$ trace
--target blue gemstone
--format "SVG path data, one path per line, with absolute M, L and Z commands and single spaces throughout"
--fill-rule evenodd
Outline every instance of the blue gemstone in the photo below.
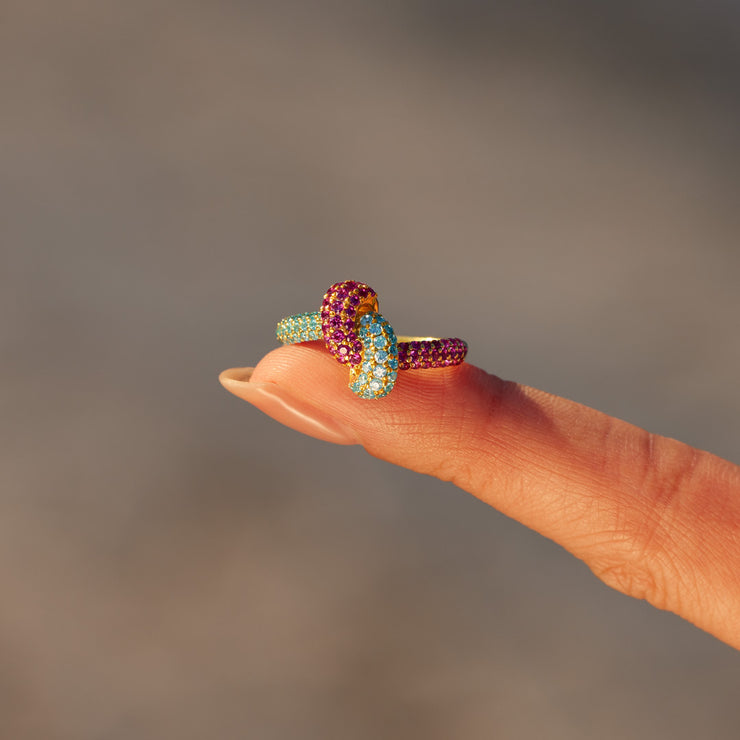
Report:
M 372 372 L 373 368 L 373 364 L 369 361 L 365 361 L 362 365 L 362 370 L 368 373 Z
M 374 335 L 378 335 L 382 333 L 382 327 L 379 322 L 375 322 L 370 328 L 370 332 Z
M 391 357 L 389 361 L 389 365 L 392 369 L 393 370 L 397 370 L 398 366 L 398 361 L 396 357 Z
M 360 324 L 364 327 L 371 323 L 373 319 L 371 314 L 364 314 L 360 320 Z
M 387 375 L 388 379 L 392 384 L 397 379 L 398 373 L 394 370 Z
M 387 371 L 385 367 L 379 365 L 375 367 L 373 371 L 373 375 L 377 378 L 382 378 L 386 375 Z
M 388 354 L 385 350 L 381 350 L 375 353 L 375 358 L 376 362 L 383 362 L 387 359 L 388 355 Z
M 360 384 L 360 385 L 364 385 L 367 381 L 367 376 L 365 373 L 361 373 L 358 378 L 356 382 Z
M 369 385 L 369 389 L 375 392 L 379 391 L 382 389 L 382 385 L 383 385 L 380 380 L 374 379 L 370 381 Z
M 384 347 L 387 343 L 387 341 L 385 337 L 381 335 L 374 338 L 374 346 L 379 349 Z

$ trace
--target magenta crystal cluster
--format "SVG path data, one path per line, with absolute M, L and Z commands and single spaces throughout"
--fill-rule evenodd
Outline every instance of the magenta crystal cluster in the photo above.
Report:
M 366 284 L 353 281 L 345 281 L 331 286 L 326 293 L 323 300 L 320 313 L 323 338 L 330 353 L 340 362 L 354 366 L 359 364 L 362 360 L 361 352 L 363 347 L 357 332 L 357 316 L 372 311 L 377 311 L 377 294 Z
M 435 367 L 451 366 L 459 364 L 463 361 L 468 349 L 467 343 L 463 339 L 452 338 L 419 341 L 399 342 L 398 347 L 399 369 L 423 369 Z

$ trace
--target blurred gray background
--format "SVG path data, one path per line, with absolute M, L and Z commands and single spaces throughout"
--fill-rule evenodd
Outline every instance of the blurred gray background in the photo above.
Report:
M 288 431 L 222 390 L 215 377 L 223 367 L 253 364 L 274 345 L 274 323 L 288 313 L 314 309 L 328 284 L 353 277 L 378 290 L 384 312 L 400 332 L 463 335 L 471 344 L 470 361 L 498 374 L 571 398 L 740 462 L 740 169 L 740 8 L 729 1 L 503 2 L 313 2 L 5 0 L 0 11 L 0 339 L 2 346 L 0 525 L 0 737 L 54 740 L 417 738 L 734 738 L 740 726 L 739 653 L 678 619 L 610 591 L 561 549 L 453 487 Z

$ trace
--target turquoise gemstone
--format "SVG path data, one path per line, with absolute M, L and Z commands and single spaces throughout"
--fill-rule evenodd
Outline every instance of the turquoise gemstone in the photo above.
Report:
M 388 354 L 385 350 L 381 350 L 375 353 L 375 358 L 376 362 L 385 362 L 388 356 Z
M 379 349 L 385 347 L 387 343 L 387 341 L 385 337 L 381 335 L 374 338 L 374 346 Z

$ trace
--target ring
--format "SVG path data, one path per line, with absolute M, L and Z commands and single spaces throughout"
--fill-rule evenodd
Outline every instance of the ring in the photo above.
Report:
M 399 370 L 440 368 L 457 365 L 463 362 L 468 349 L 467 343 L 459 338 L 397 337 L 389 322 L 379 313 L 377 294 L 368 285 L 354 281 L 345 281 L 331 286 L 325 294 L 320 311 L 292 315 L 280 321 L 277 326 L 276 336 L 281 343 L 290 344 L 323 339 L 326 347 L 339 363 L 350 365 L 350 389 L 362 399 L 375 399 L 386 396 L 394 387 Z

